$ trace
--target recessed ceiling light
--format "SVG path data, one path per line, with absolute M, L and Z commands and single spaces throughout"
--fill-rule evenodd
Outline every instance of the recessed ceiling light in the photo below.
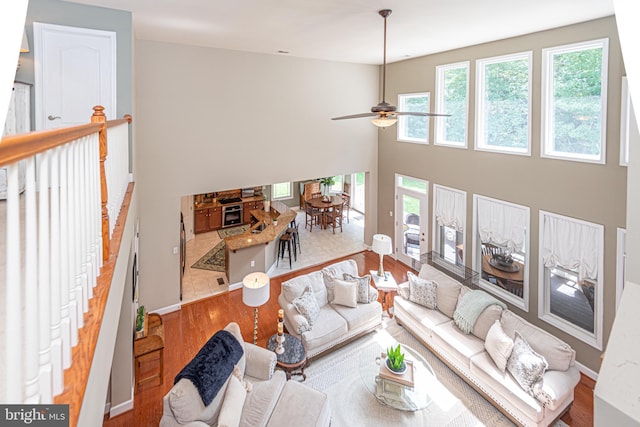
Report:
M 288 54 L 291 52 L 284 50 L 278 50 L 277 53 L 284 54 Z

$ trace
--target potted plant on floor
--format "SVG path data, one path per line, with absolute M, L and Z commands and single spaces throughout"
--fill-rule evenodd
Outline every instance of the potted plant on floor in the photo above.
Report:
M 401 351 L 400 344 L 398 344 L 394 350 L 393 346 L 387 349 L 387 353 L 386 364 L 387 368 L 392 372 L 397 374 L 401 374 L 405 372 L 406 368 L 406 364 L 404 360 L 405 355 Z

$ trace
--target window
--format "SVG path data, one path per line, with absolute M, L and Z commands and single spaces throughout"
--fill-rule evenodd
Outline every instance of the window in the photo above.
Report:
M 475 148 L 479 150 L 492 151 L 515 154 L 530 155 L 531 91 L 531 71 L 532 51 L 515 54 L 478 60 L 476 64 L 477 73 L 476 78 L 476 123 Z
M 429 118 L 426 117 L 398 115 L 397 137 L 398 141 L 421 143 L 427 144 L 429 131 Z M 430 112 L 430 93 L 424 92 L 425 93 L 398 94 L 398 111 L 407 112 Z
M 539 317 L 543 320 L 555 326 L 598 349 L 602 349 L 602 308 L 603 246 L 604 226 L 544 211 L 540 211 L 539 280 Z
M 542 54 L 542 157 L 557 158 L 605 164 L 605 159 L 607 66 L 608 62 L 608 38 L 593 41 L 543 49 Z
M 434 222 L 434 228 L 433 232 L 434 236 L 433 249 L 437 252 L 447 261 L 453 264 L 464 265 L 465 255 L 464 250 L 466 215 L 466 192 L 434 184 L 433 218 Z
M 343 189 L 344 177 L 343 175 L 333 176 L 334 183 L 330 186 L 329 191 L 331 193 L 342 193 Z
M 272 200 L 281 200 L 292 199 L 293 197 L 292 182 L 284 182 L 282 183 L 277 183 L 272 185 Z
M 435 112 L 451 115 L 448 117 L 435 117 L 435 144 L 467 148 L 468 98 L 469 61 L 436 67 L 436 101 Z
M 511 203 L 474 194 L 473 269 L 481 272 L 480 287 L 526 311 L 529 307 L 529 282 L 528 278 L 529 264 L 529 208 Z
M 362 213 L 365 213 L 365 174 L 366 173 L 362 172 L 351 174 L 351 205 L 352 209 L 356 210 Z

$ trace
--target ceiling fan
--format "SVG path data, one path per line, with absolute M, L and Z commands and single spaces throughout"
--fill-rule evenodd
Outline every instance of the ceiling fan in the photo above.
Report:
M 424 117 L 439 116 L 450 116 L 446 114 L 415 112 L 402 112 L 396 111 L 397 107 L 389 104 L 385 101 L 386 85 L 386 25 L 387 17 L 391 15 L 392 10 L 388 9 L 378 10 L 378 14 L 384 18 L 384 38 L 383 71 L 383 83 L 382 102 L 372 107 L 370 112 L 331 118 L 334 120 L 338 120 L 368 117 L 375 117 L 371 122 L 378 127 L 387 127 L 397 123 L 397 116 L 402 115 L 420 116 Z

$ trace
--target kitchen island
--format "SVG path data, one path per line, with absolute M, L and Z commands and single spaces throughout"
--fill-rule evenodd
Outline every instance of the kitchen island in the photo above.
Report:
M 240 287 L 243 277 L 252 272 L 267 272 L 276 261 L 279 238 L 287 229 L 297 213 L 281 202 L 272 202 L 270 212 L 258 209 L 250 211 L 255 221 L 247 231 L 241 235 L 225 238 L 226 248 L 226 273 L 232 289 Z

